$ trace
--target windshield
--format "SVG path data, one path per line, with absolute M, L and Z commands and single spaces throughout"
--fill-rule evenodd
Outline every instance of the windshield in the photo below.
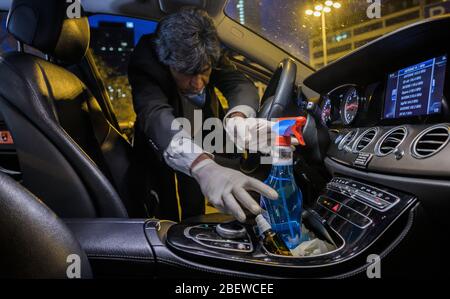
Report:
M 303 0 L 229 0 L 224 12 L 230 17 L 317 70 L 375 39 L 389 32 L 430 17 L 450 13 L 450 1 L 442 0 L 346 0 L 336 1 L 324 0 L 318 1 Z

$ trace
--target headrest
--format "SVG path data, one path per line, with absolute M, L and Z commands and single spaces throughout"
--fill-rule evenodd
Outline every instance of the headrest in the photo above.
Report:
M 79 0 L 13 0 L 10 9 L 7 22 L 7 29 L 16 39 L 51 56 L 65 63 L 76 63 L 81 61 L 89 47 L 90 33 L 88 19 L 84 16 Z

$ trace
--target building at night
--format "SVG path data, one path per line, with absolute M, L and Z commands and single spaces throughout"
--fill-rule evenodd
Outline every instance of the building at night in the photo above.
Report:
M 91 31 L 92 36 L 91 41 L 91 47 L 95 55 L 103 60 L 106 65 L 114 69 L 118 75 L 126 75 L 129 58 L 134 48 L 134 24 L 131 22 L 121 23 L 123 22 L 111 22 L 101 21 L 97 28 L 92 28 Z

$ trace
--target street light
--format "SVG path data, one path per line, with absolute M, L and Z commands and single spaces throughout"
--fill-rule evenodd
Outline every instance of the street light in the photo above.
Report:
M 308 8 L 305 12 L 306 15 L 310 16 L 312 15 L 316 17 L 321 17 L 322 23 L 322 37 L 323 49 L 324 65 L 328 65 L 327 49 L 326 26 L 326 19 L 325 15 L 330 12 L 331 14 L 332 8 L 337 9 L 341 8 L 342 5 L 338 2 L 330 1 L 332 0 L 327 0 L 324 4 L 320 3 L 316 3 L 315 7 L 314 5 L 314 10 Z
M 334 4 L 333 2 L 333 7 L 337 9 L 341 8 L 342 5 L 340 3 L 336 2 Z

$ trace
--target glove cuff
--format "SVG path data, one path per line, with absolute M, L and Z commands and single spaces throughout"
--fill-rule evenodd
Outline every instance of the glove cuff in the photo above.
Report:
M 229 117 L 230 115 L 236 112 L 240 112 L 244 114 L 247 118 L 255 118 L 257 115 L 255 109 L 247 105 L 239 105 L 235 107 L 231 109 L 230 109 L 224 118 L 225 122 Z
M 211 159 L 206 159 L 200 162 L 191 169 L 191 173 L 195 179 L 196 174 L 202 169 L 211 164 L 217 164 Z

